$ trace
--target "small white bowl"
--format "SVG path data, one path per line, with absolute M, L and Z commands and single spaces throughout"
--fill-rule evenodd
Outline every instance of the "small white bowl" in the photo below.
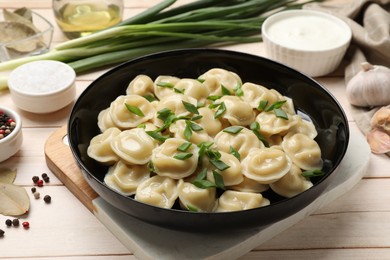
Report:
M 330 73 L 336 69 L 344 56 L 352 37 L 352 33 L 350 27 L 343 21 L 335 16 L 322 12 L 310 10 L 289 10 L 277 13 L 267 18 L 262 25 L 262 33 L 267 55 L 269 58 L 289 66 L 312 77 L 324 76 Z
M 68 65 L 59 61 L 45 60 L 33 61 L 20 66 L 11 72 L 8 79 L 8 85 L 11 95 L 11 97 L 16 106 L 23 110 L 34 113 L 48 113 L 53 112 L 65 107 L 75 99 L 76 93 L 75 83 L 76 75 L 75 71 Z
M 23 142 L 22 127 L 22 122 L 20 117 L 18 113 L 6 107 L 0 106 L 0 112 L 3 112 L 15 121 L 16 125 L 12 132 L 8 135 L 1 139 L 0 140 L 0 162 L 7 160 L 9 158 L 15 154 L 19 151 L 21 147 Z

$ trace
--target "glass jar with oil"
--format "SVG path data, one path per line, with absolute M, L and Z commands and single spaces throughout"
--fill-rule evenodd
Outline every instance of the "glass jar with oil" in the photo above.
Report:
M 65 35 L 70 39 L 77 38 L 114 25 L 121 22 L 123 13 L 123 0 L 52 0 L 52 6 L 57 23 Z

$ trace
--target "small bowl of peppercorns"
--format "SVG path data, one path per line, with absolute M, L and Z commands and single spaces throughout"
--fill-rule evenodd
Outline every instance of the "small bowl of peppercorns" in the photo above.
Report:
M 22 124 L 21 119 L 18 113 L 13 110 L 6 107 L 0 106 L 0 162 L 7 160 L 9 158 L 15 154 L 20 150 L 23 141 L 22 128 Z

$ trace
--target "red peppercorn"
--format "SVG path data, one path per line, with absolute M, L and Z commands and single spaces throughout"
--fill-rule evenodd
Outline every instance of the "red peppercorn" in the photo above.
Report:
M 22 223 L 22 226 L 26 229 L 30 228 L 29 227 L 29 222 L 26 221 Z
M 43 184 L 43 179 L 42 181 L 41 179 L 37 181 L 37 186 L 42 187 L 44 183 Z

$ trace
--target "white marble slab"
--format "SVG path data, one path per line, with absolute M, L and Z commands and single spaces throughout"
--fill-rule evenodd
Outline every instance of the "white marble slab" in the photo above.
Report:
M 355 130 L 351 130 L 350 143 L 345 158 L 337 169 L 336 175 L 333 179 L 328 189 L 317 199 L 305 208 L 297 213 L 281 221 L 262 229 L 259 228 L 250 230 L 222 232 L 204 235 L 205 234 L 183 232 L 159 227 L 146 223 L 127 215 L 113 207 L 100 198 L 95 199 L 93 202 L 96 208 L 95 214 L 100 221 L 139 259 L 182 259 L 235 259 L 245 254 L 303 219 L 315 211 L 331 202 L 351 189 L 355 184 L 359 182 L 365 173 L 370 157 L 370 150 L 367 143 L 362 135 Z

